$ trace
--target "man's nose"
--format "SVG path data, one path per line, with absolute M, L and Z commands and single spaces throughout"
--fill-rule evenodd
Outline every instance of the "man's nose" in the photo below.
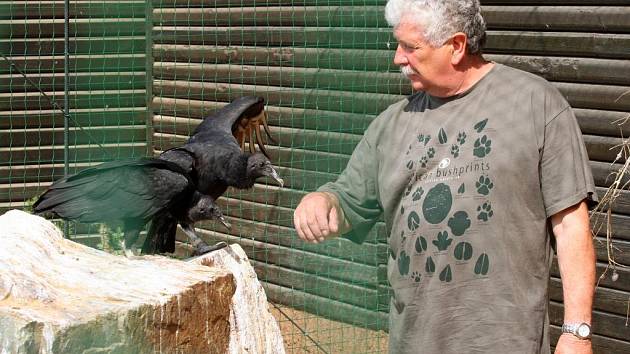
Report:
M 394 58 L 394 64 L 398 65 L 399 66 L 407 65 L 408 63 L 406 55 L 402 49 L 400 45 L 398 45 L 396 49 L 395 55 Z

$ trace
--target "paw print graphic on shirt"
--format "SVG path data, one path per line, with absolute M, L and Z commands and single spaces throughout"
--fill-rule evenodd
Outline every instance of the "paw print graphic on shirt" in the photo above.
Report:
M 485 135 L 480 138 L 477 139 L 474 144 L 474 148 L 473 152 L 474 156 L 481 158 L 485 157 L 486 156 L 490 153 L 491 149 L 491 140 Z
M 453 157 L 456 158 L 459 156 L 459 152 L 460 150 L 458 145 L 454 144 L 451 147 L 450 152 Z
M 478 193 L 479 193 L 483 195 L 488 195 L 493 187 L 494 185 L 490 178 L 486 176 L 480 176 L 478 181 L 475 183 Z
M 490 202 L 486 202 L 477 207 L 478 214 L 477 218 L 480 220 L 486 221 L 493 216 L 493 211 Z

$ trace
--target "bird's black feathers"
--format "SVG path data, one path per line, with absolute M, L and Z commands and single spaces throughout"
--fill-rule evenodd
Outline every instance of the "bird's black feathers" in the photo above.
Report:
M 159 158 L 179 164 L 182 168 L 187 170 L 193 178 L 199 192 L 209 195 L 215 199 L 219 198 L 226 190 L 230 186 L 242 189 L 252 187 L 256 179 L 263 176 L 268 176 L 283 184 L 281 180 L 268 159 L 259 153 L 251 154 L 242 150 L 235 137 L 234 133 L 242 120 L 252 116 L 260 115 L 264 108 L 264 100 L 259 97 L 246 96 L 237 99 L 203 120 L 186 143 L 182 146 L 168 150 L 161 154 Z M 254 163 L 262 160 L 265 163 Z
M 178 222 L 189 224 L 205 219 L 223 217 L 211 197 L 201 195 L 190 177 L 180 166 L 171 162 L 154 158 L 142 158 L 138 159 L 107 162 L 56 182 L 40 197 L 33 207 L 36 214 L 49 214 L 65 219 L 88 223 L 95 222 L 108 222 L 122 221 L 125 226 L 125 245 L 134 244 L 142 227 L 150 220 L 157 222 L 163 218 L 174 221 L 173 228 Z M 166 239 L 155 240 L 158 249 L 174 249 L 174 239 Z M 155 236 L 149 232 L 147 239 Z
M 218 199 L 230 186 L 241 189 L 251 188 L 254 184 L 256 179 L 263 176 L 269 176 L 275 179 L 281 184 L 283 183 L 271 164 L 268 158 L 259 153 L 251 154 L 243 151 L 237 141 L 236 135 L 242 130 L 243 122 L 253 117 L 264 117 L 264 99 L 260 97 L 245 96 L 237 99 L 203 119 L 192 135 L 184 145 L 163 152 L 158 158 L 177 164 L 183 169 L 187 171 L 193 179 L 197 189 L 201 194 L 209 196 L 214 200 Z M 154 220 L 148 234 L 154 235 L 151 240 L 174 240 L 175 221 L 171 219 Z M 159 244 L 145 244 L 145 249 L 160 248 Z
M 265 129 L 270 138 L 264 110 L 264 98 L 247 96 L 237 99 L 205 118 L 184 145 L 165 151 L 158 157 L 105 163 L 54 183 L 35 204 L 35 213 L 50 213 L 61 218 L 83 222 L 94 222 L 123 221 L 125 225 L 125 242 L 131 244 L 147 222 L 152 221 L 142 250 L 146 253 L 174 251 L 177 222 L 200 250 L 210 248 L 194 233 L 193 222 L 216 217 L 229 227 L 214 201 L 230 187 L 245 189 L 253 186 L 257 178 L 268 175 L 282 185 L 283 181 L 272 167 L 260 138 L 260 125 L 264 125 Z M 253 152 L 253 133 L 263 154 Z M 246 134 L 250 140 L 250 152 L 242 151 Z
M 143 158 L 144 159 L 115 161 L 104 163 L 53 183 L 33 206 L 35 213 L 50 212 L 62 218 L 86 223 L 130 219 L 149 219 L 160 211 L 185 201 L 196 189 L 191 180 L 178 165 L 163 160 Z
M 233 135 L 237 131 L 240 121 L 246 119 L 256 116 L 264 109 L 264 100 L 262 97 L 248 96 L 243 96 L 234 100 L 229 104 L 211 114 L 203 119 L 203 120 L 197 127 L 193 133 L 192 137 L 202 134 L 215 131 L 228 132 Z

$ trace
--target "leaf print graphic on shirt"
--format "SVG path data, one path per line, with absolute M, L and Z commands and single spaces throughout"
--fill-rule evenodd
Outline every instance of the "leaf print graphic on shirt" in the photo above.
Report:
M 476 265 L 475 263 L 474 273 L 478 275 L 485 275 L 488 273 L 489 269 L 489 258 L 487 254 L 483 253 L 484 254 L 481 254 L 477 260 Z
M 438 224 L 446 218 L 451 209 L 453 200 L 450 188 L 449 186 L 443 183 L 439 183 L 429 190 L 423 202 L 422 211 L 425 219 L 432 224 Z
M 463 194 L 465 191 L 465 183 L 462 183 L 458 189 L 457 193 L 459 194 Z
M 419 236 L 416 240 L 415 245 L 415 249 L 418 254 L 422 253 L 422 252 L 426 251 L 427 247 L 427 243 L 426 239 L 422 236 Z
M 479 133 L 481 133 L 485 127 L 488 121 L 488 119 L 487 118 L 481 121 L 480 121 L 474 125 L 474 129 Z
M 438 135 L 438 140 L 440 144 L 445 144 L 448 140 L 447 135 L 444 129 L 442 128 L 440 128 Z
M 440 272 L 439 279 L 444 282 L 450 282 L 452 279 L 452 273 L 450 265 L 448 265 Z
M 425 271 L 428 273 L 434 273 L 435 271 L 435 264 L 432 258 L 433 257 L 427 257 L 427 259 L 425 265 Z
M 414 186 L 410 183 L 407 187 L 404 194 L 405 197 L 409 195 L 410 194 L 413 187 Z

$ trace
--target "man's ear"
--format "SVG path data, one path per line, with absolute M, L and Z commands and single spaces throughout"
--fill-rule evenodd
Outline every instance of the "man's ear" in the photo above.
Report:
M 462 61 L 466 54 L 467 48 L 467 37 L 465 33 L 460 32 L 455 33 L 450 39 L 451 53 L 451 64 L 455 66 L 459 64 Z

